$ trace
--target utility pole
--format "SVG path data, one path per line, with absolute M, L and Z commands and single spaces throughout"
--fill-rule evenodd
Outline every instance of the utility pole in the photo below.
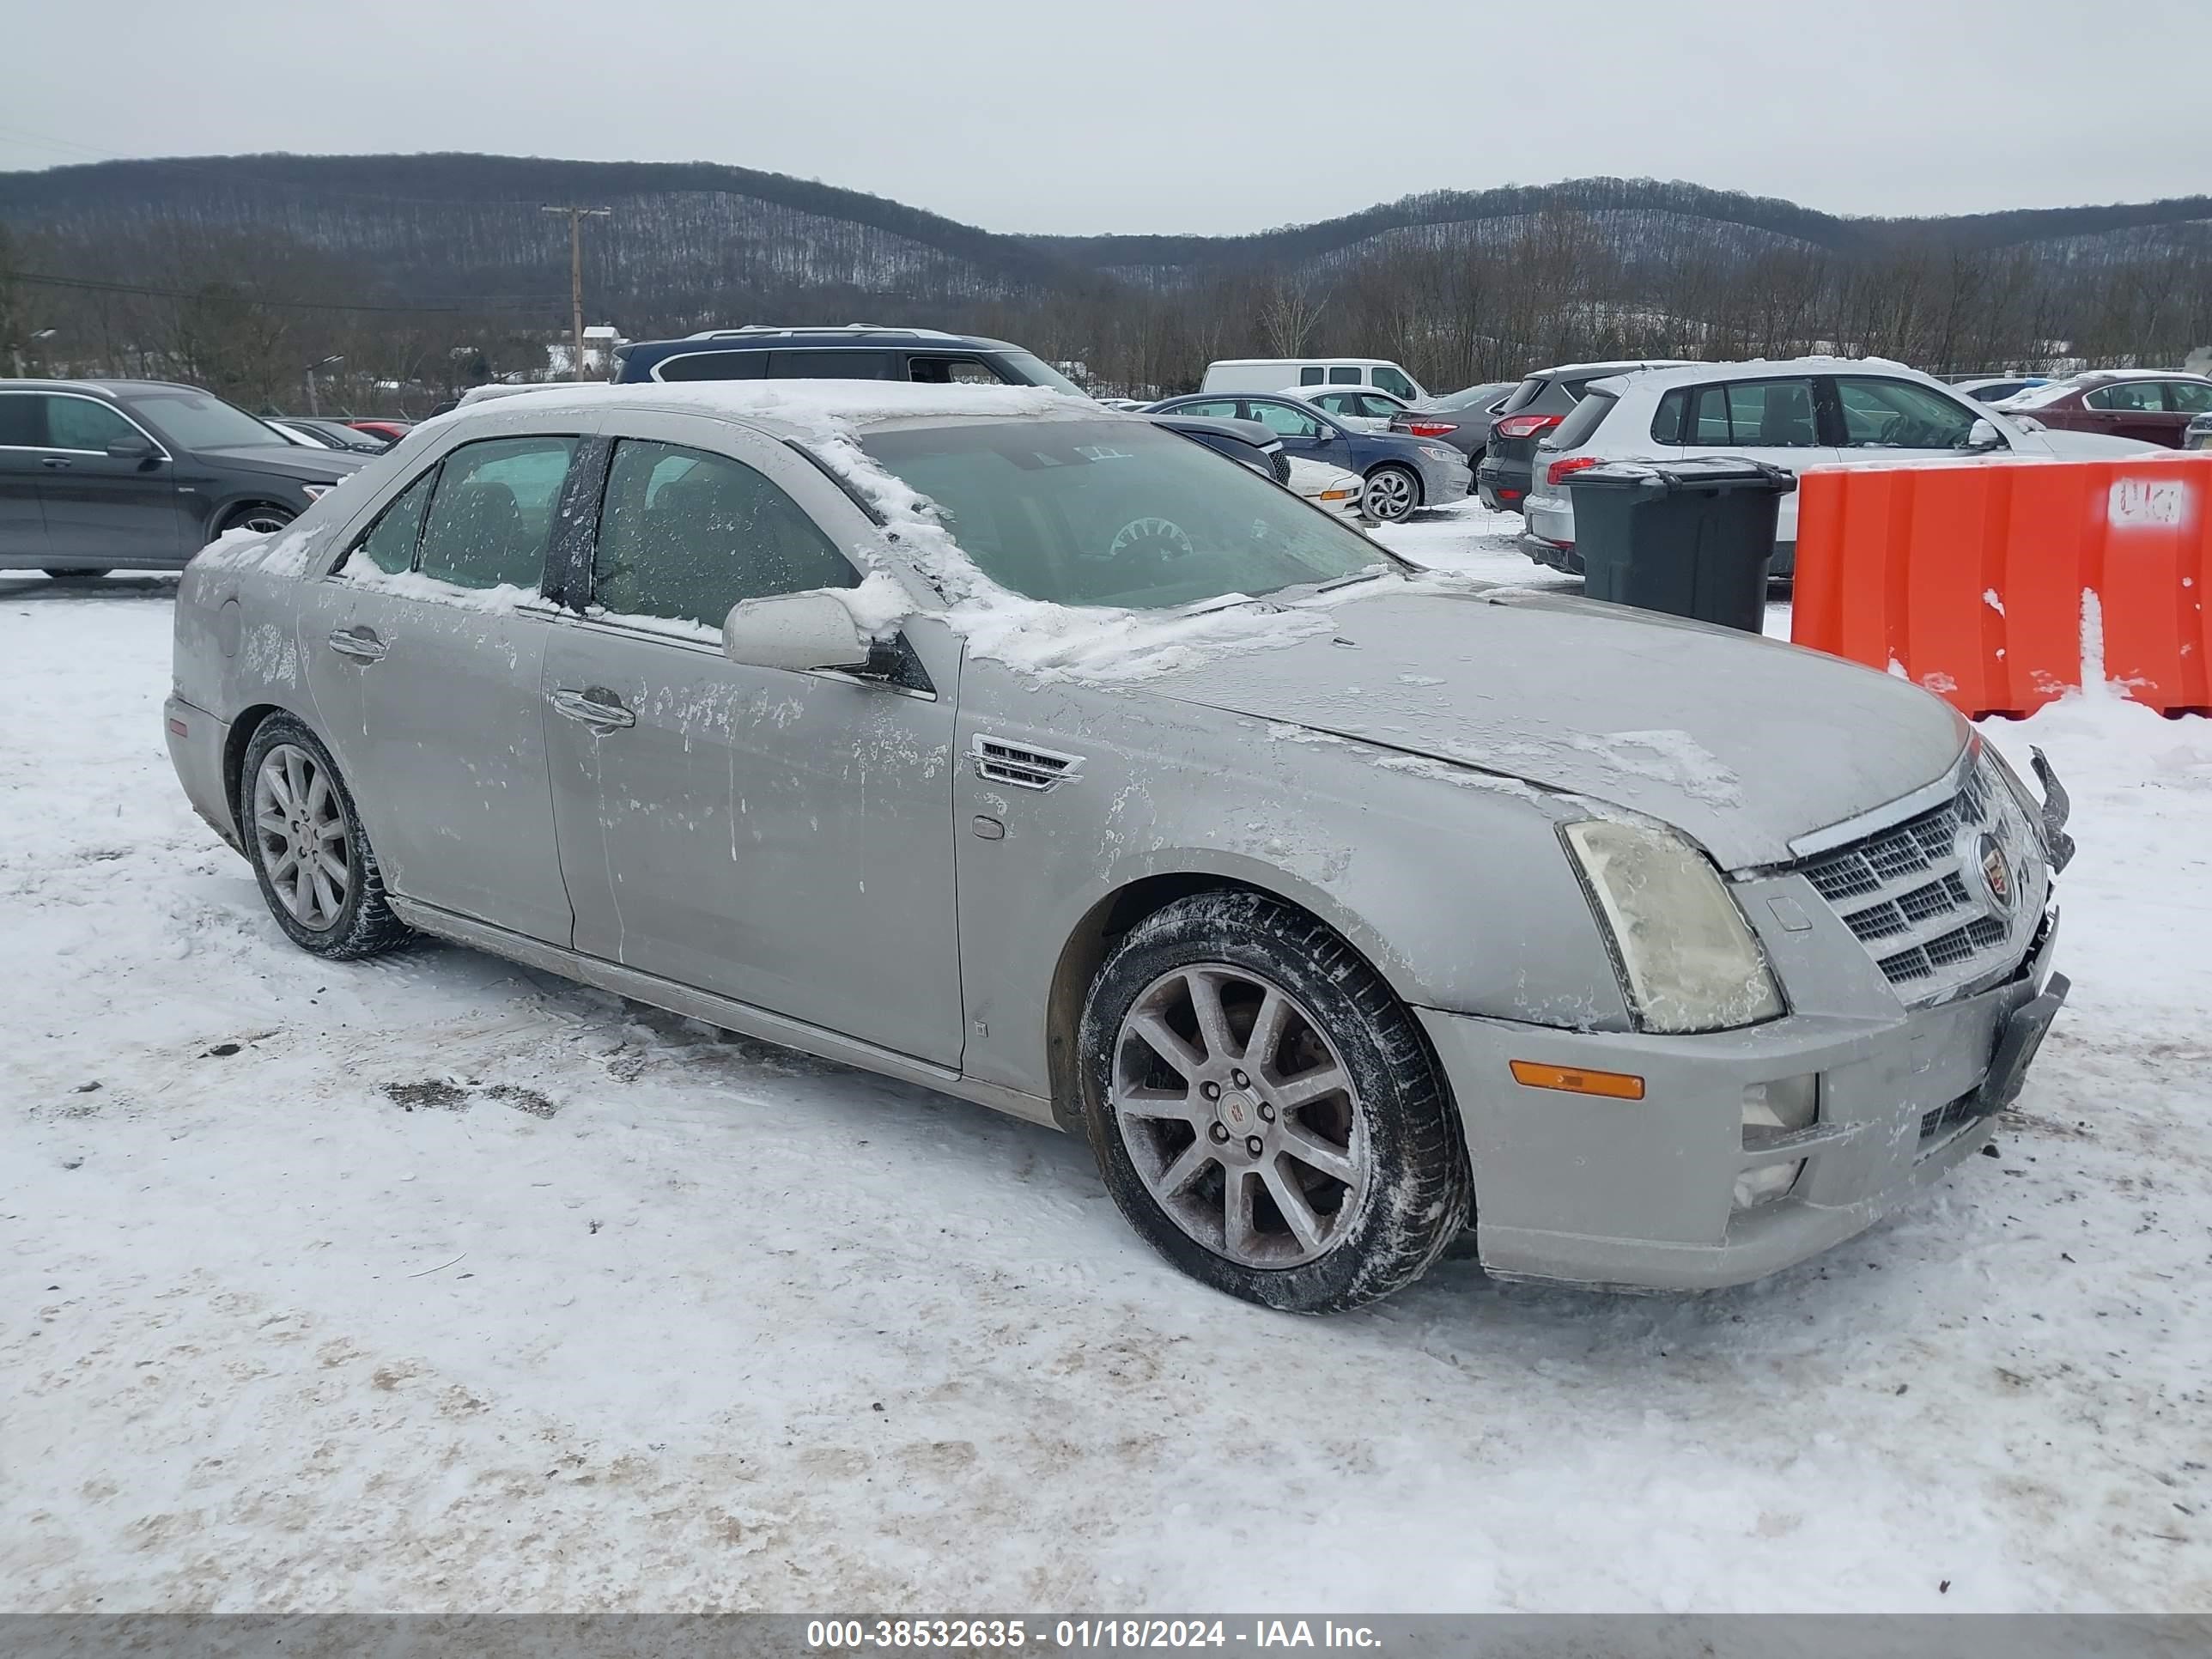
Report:
M 584 319 L 580 259 L 580 220 L 585 216 L 609 216 L 611 208 L 578 205 L 544 205 L 540 211 L 568 216 L 571 247 L 573 346 L 572 380 L 581 380 L 584 377 Z

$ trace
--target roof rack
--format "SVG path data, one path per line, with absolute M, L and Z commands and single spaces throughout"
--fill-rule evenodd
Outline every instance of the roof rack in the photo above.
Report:
M 856 335 L 886 334 L 941 340 L 957 340 L 966 337 L 938 330 L 856 322 L 841 325 L 793 326 L 749 325 L 736 328 L 700 331 L 684 337 L 697 340 L 843 333 Z

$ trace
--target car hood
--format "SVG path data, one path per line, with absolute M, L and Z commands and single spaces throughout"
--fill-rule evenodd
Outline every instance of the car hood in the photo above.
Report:
M 1729 630 L 1527 590 L 1500 588 L 1462 593 L 1409 592 L 1400 587 L 1333 605 L 1335 629 L 1278 648 L 1214 659 L 1152 681 L 1152 689 L 1184 701 L 1468 766 L 1650 815 L 1686 831 L 1729 870 L 1790 861 L 1790 842 L 1928 786 L 1955 763 L 1969 735 L 1966 722 L 1943 702 L 1903 680 L 1826 655 Z
M 312 452 L 298 447 L 276 445 L 227 447 L 199 449 L 193 453 L 199 457 L 220 460 L 225 465 L 307 482 L 330 483 L 361 469 L 376 457 L 350 455 L 338 451 Z

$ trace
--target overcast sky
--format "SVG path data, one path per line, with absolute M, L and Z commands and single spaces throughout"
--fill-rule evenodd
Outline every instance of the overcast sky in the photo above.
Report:
M 0 170 L 133 155 L 467 150 L 601 160 L 713 161 L 821 179 L 1005 232 L 1239 232 L 1330 217 L 1410 192 L 1609 174 L 1690 179 L 1847 213 L 1935 213 L 2151 198 L 2212 191 L 2212 0 L 1770 0 L 1758 3 L 1383 0 L 1229 4 L 1226 0 L 482 0 L 0 1 L 9 91 L 0 104 Z

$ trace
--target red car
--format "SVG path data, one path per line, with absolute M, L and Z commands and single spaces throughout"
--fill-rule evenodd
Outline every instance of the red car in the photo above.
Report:
M 373 434 L 394 443 L 404 438 L 410 428 L 412 422 L 377 419 L 349 420 L 345 424 L 356 429 Z
M 2179 372 L 2143 370 L 2112 370 L 2086 373 L 2068 380 L 2031 388 L 1998 404 L 2006 413 L 2026 416 L 2051 428 L 2111 434 L 2177 448 L 2183 447 L 2185 432 L 2194 415 L 2212 410 L 2212 379 Z

